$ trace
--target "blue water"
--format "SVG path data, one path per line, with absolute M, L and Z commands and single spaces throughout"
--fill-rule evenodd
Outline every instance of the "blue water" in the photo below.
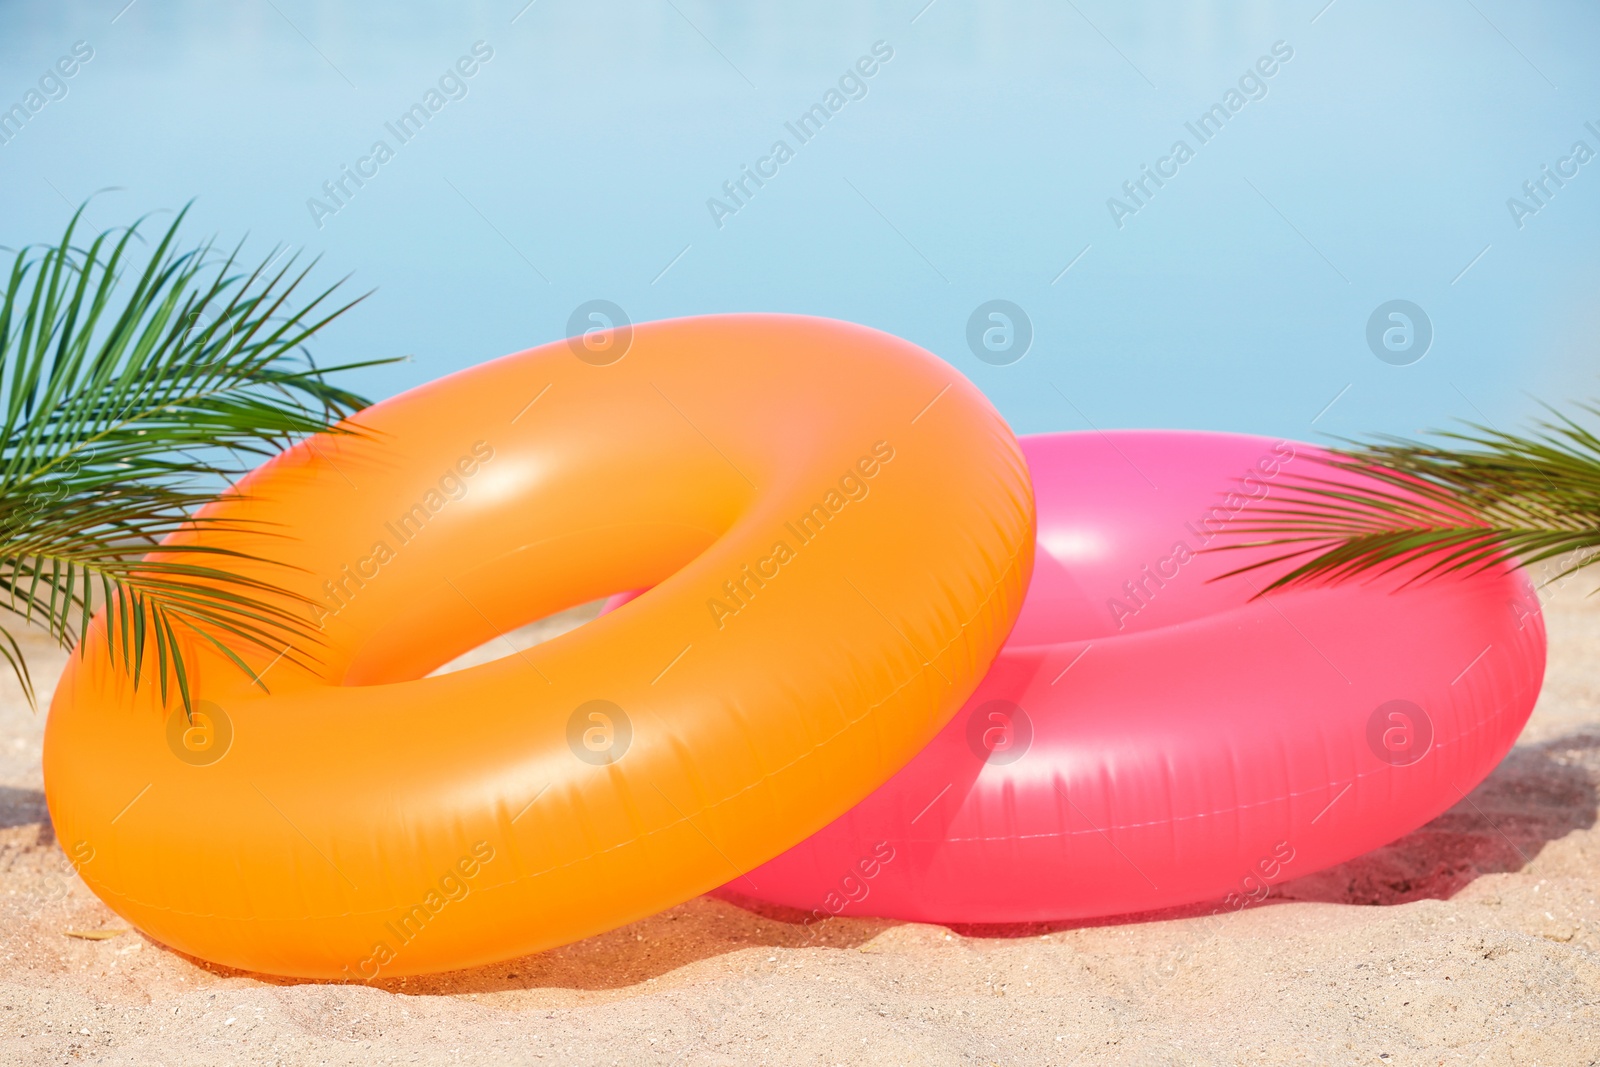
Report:
M 0 148 L 0 244 L 54 238 L 74 205 L 97 191 L 88 219 L 103 228 L 196 198 L 194 235 L 244 236 L 263 254 L 278 240 L 323 257 L 323 275 L 377 291 L 315 347 L 324 361 L 411 354 L 413 362 L 367 373 L 357 384 L 380 397 L 488 357 L 562 337 L 578 304 L 609 299 L 635 320 L 731 310 L 782 310 L 852 319 L 913 339 L 972 376 L 1020 431 L 1169 425 L 1310 437 L 1419 430 L 1463 417 L 1510 428 L 1534 411 L 1533 399 L 1593 395 L 1600 268 L 1600 113 L 1600 8 L 1578 3 L 1313 1 L 1288 3 L 936 2 L 744 4 L 681 0 L 414 5 L 251 0 L 229 5 L 109 0 L 92 4 L 0 4 L 0 109 L 22 102 L 62 57 L 93 51 L 33 99 L 44 103 Z M 980 316 L 969 345 L 969 318 L 991 299 L 1022 309 Z M 389 129 L 414 103 L 423 105 L 421 129 Z M 359 165 L 365 184 L 323 190 Z M 789 129 L 815 103 L 824 126 Z

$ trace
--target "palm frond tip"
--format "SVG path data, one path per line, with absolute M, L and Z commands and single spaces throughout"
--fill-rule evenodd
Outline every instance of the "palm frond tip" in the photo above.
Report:
M 178 243 L 186 207 L 142 255 L 144 219 L 123 230 L 99 233 L 80 246 L 81 207 L 56 244 L 23 248 L 13 259 L 0 302 L 0 608 L 43 626 L 67 648 L 80 641 L 97 606 L 106 612 L 105 638 L 116 661 L 140 684 L 152 656 L 163 702 L 173 684 L 187 709 L 191 698 L 179 632 L 191 631 L 247 671 L 240 652 L 249 645 L 298 658 L 315 639 L 308 615 L 283 607 L 302 599 L 272 584 L 231 574 L 228 564 L 241 554 L 197 544 L 164 544 L 160 561 L 144 557 L 171 534 L 209 521 L 194 514 L 258 461 L 309 434 L 325 431 L 366 404 L 364 398 L 329 381 L 328 375 L 386 360 L 318 368 L 303 343 L 360 300 L 335 301 L 342 281 L 302 296 L 312 264 L 278 256 L 249 267 L 208 241 L 183 251 Z M 0 621 L 0 651 L 33 704 L 35 691 L 17 636 Z
M 1526 567 L 1554 562 L 1553 582 L 1600 560 L 1600 438 L 1571 416 L 1547 407 L 1549 415 L 1529 434 L 1513 434 L 1474 424 L 1439 434 L 1436 445 L 1385 436 L 1366 443 L 1349 442 L 1314 457 L 1322 466 L 1321 474 L 1298 474 L 1284 490 L 1237 519 L 1231 530 L 1239 537 L 1227 549 L 1277 550 L 1228 574 L 1293 563 L 1292 567 L 1262 590 L 1411 568 L 1410 581 L 1510 563 Z M 1600 408 L 1586 403 L 1577 410 L 1589 416 L 1600 415 Z

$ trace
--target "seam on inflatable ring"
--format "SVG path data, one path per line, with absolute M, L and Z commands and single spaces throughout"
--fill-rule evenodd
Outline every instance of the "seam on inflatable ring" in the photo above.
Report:
M 693 822 L 694 818 L 738 798 L 805 759 L 886 704 L 928 671 L 935 661 L 963 638 L 967 629 L 1004 586 L 1006 578 L 1015 570 L 1023 550 L 1020 546 L 1010 557 L 1005 568 L 972 613 L 958 625 L 956 635 L 905 681 L 898 685 L 883 698 L 871 705 L 859 716 L 812 746 L 810 750 L 763 774 L 760 778 L 723 798 L 675 821 L 663 824 L 647 832 L 588 855 L 531 873 L 520 873 L 508 880 L 479 886 L 480 892 L 509 887 L 590 861 L 622 848 L 630 847 L 686 823 L 698 831 Z M 102 885 L 106 894 L 145 910 L 177 916 L 216 919 L 229 923 L 248 922 L 284 923 L 381 915 L 392 911 L 397 904 L 358 911 L 347 911 L 283 918 L 248 918 L 193 911 L 145 902 L 125 893 L 117 893 Z M 732 877 L 741 877 L 749 872 L 742 870 Z
M 937 660 L 965 637 L 966 630 L 1004 586 L 1006 577 L 1016 569 L 1019 552 L 1012 554 L 999 578 L 967 619 L 958 624 L 956 635 L 941 647 L 906 680 L 893 688 L 886 696 L 870 705 L 856 718 L 847 722 L 844 726 L 813 744 L 809 750 L 766 772 L 758 779 L 717 801 L 698 809 L 693 815 L 700 815 L 739 797 L 815 754 L 819 749 L 833 741 L 847 730 L 862 722 L 927 673 Z M 684 821 L 692 820 L 692 816 L 685 816 Z
M 693 824 L 695 818 L 737 799 L 804 760 L 885 705 L 927 672 L 935 661 L 963 638 L 966 630 L 1004 586 L 1006 577 L 1017 569 L 1017 562 L 1022 552 L 1020 548 L 1012 553 L 1005 568 L 972 613 L 958 625 L 956 635 L 933 655 L 913 675 L 890 691 L 885 697 L 869 706 L 862 714 L 828 736 L 813 744 L 809 750 L 774 768 L 740 789 L 679 819 L 581 858 L 533 872 L 520 873 L 506 881 L 482 888 L 487 889 L 511 886 L 586 862 L 590 859 L 633 845 L 666 831 L 688 824 L 699 833 L 699 828 Z M 734 878 L 745 876 L 749 871 L 739 870 Z
M 1146 628 L 1082 637 L 1071 640 L 1046 640 L 1007 646 L 1007 652 L 1024 652 L 1057 647 L 1066 644 L 1090 643 L 1107 644 L 1116 641 L 1124 641 L 1155 635 L 1170 636 L 1165 632 L 1195 625 L 1208 624 L 1235 614 L 1253 611 L 1254 600 L 1245 603 L 1196 616 L 1162 623 Z M 1298 593 L 1313 593 L 1330 587 L 1317 586 L 1298 590 L 1291 590 L 1273 599 L 1279 599 L 1284 595 L 1292 596 Z
M 1142 829 L 1153 826 L 1164 826 L 1233 814 L 1311 795 L 1317 789 L 1308 789 L 1258 801 L 1209 811 L 1179 815 L 1164 819 L 1125 824 L 1111 824 L 1099 829 L 1069 830 L 1000 836 L 980 836 L 942 837 L 937 840 L 949 843 L 1001 842 L 1040 839 L 1059 839 L 1083 834 Z M 1504 711 L 1487 717 L 1480 717 L 1475 724 L 1449 741 L 1435 747 L 1442 750 L 1465 742 L 1488 729 L 1496 719 L 1503 717 Z M 1357 772 L 1349 782 L 1353 785 L 1364 779 L 1384 773 L 1383 767 L 1364 772 Z M 905 841 L 933 841 L 933 838 L 901 838 Z

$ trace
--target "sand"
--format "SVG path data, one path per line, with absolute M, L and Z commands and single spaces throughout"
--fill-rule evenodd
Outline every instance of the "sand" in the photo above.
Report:
M 43 801 L 40 762 L 43 714 L 31 714 L 8 678 L 0 695 L 0 1064 L 269 1064 L 1364 1064 L 1415 1065 L 1592 1064 L 1600 1062 L 1600 666 L 1600 602 L 1564 590 L 1547 607 L 1552 652 L 1544 694 L 1516 750 L 1467 800 L 1408 837 L 1352 863 L 1278 886 L 1266 902 L 1217 919 L 1207 909 L 1072 928 L 964 931 L 878 920 L 834 919 L 815 933 L 708 897 L 560 950 L 468 972 L 368 986 L 288 981 L 212 968 L 132 932 L 81 884 L 54 840 Z M 54 679 L 65 657 L 34 640 L 36 678 Z M 98 941 L 68 932 L 121 931 Z

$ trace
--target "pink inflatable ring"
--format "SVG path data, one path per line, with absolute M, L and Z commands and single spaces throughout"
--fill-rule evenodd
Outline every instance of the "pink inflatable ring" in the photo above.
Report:
M 1544 676 L 1545 634 L 1536 596 L 1521 573 L 1504 570 L 1401 586 L 1395 578 L 1289 590 L 1253 600 L 1267 579 L 1259 572 L 1212 581 L 1246 560 L 1241 552 L 1208 552 L 1255 499 L 1281 491 L 1288 470 L 1309 467 L 1311 446 L 1237 435 L 1132 431 L 1023 437 L 1038 504 L 1038 558 L 1024 610 L 1006 646 L 970 701 L 923 752 L 866 800 L 808 840 L 726 887 L 724 894 L 804 910 L 814 919 L 844 913 L 947 923 L 1013 923 L 1128 914 L 1220 898 L 1237 907 L 1267 895 L 1270 885 L 1338 863 L 1406 834 L 1461 800 L 1506 755 L 1530 713 Z

